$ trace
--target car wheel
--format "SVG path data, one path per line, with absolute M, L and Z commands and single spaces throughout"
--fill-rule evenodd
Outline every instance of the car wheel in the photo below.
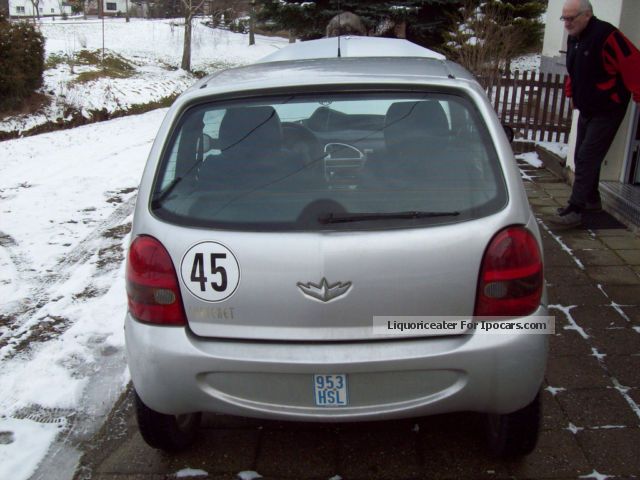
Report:
M 521 409 L 508 414 L 487 414 L 487 434 L 490 452 L 494 455 L 503 458 L 523 456 L 532 452 L 537 444 L 540 422 L 540 395 L 538 394 L 532 402 Z
M 135 395 L 135 408 L 138 426 L 141 434 L 146 443 L 151 447 L 167 451 L 177 451 L 184 450 L 193 443 L 200 423 L 201 413 L 196 413 L 181 415 L 171 415 L 163 414 L 152 409 L 145 405 L 136 392 Z

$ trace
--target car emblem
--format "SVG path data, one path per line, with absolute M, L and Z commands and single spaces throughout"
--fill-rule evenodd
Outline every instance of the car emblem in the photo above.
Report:
M 329 284 L 324 276 L 319 284 L 315 284 L 310 282 L 305 284 L 298 282 L 297 285 L 304 295 L 324 302 L 328 302 L 337 298 L 345 294 L 351 287 L 351 282 L 338 282 L 333 284 Z

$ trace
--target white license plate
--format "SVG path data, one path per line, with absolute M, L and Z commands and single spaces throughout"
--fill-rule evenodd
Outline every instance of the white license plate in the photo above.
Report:
M 313 376 L 314 386 L 314 397 L 316 406 L 331 407 L 342 407 L 348 405 L 347 384 L 347 376 L 344 374 L 316 374 Z

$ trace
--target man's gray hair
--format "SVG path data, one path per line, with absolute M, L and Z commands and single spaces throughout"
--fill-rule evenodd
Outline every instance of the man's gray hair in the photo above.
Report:
M 590 1 L 591 0 L 579 0 L 579 9 L 581 12 L 588 11 L 592 13 L 593 13 L 593 7 Z
M 366 36 L 367 32 L 366 28 L 361 20 L 359 16 L 347 11 L 348 12 L 343 12 L 333 17 L 328 24 L 326 30 L 326 37 L 334 37 L 342 35 L 347 35 Z

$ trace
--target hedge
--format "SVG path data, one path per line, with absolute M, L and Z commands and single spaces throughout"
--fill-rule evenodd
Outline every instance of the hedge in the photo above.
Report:
M 0 109 L 9 109 L 18 107 L 24 99 L 28 97 L 42 85 L 44 68 L 44 36 L 36 30 L 34 26 L 25 22 L 14 23 L 8 22 L 0 13 Z

